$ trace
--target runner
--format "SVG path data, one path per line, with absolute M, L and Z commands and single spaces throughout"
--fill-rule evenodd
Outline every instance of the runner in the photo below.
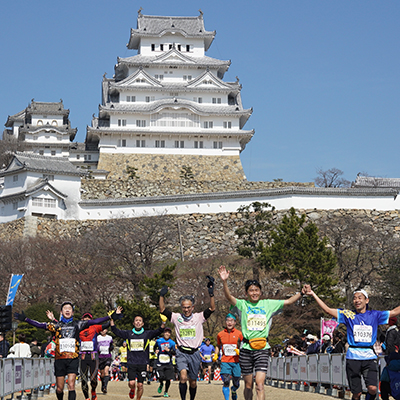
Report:
M 80 360 L 80 372 L 82 392 L 83 392 L 85 399 L 89 399 L 89 395 L 88 380 L 90 380 L 91 386 L 91 400 L 97 400 L 96 388 L 97 386 L 98 359 L 97 344 L 97 335 L 103 328 L 103 326 L 109 325 L 109 320 L 103 325 L 93 325 L 81 331 L 79 335 L 80 341 L 80 350 L 79 354 Z M 84 321 L 88 321 L 94 319 L 90 313 L 84 313 L 81 319 Z
M 119 347 L 119 352 L 121 364 L 120 370 L 121 368 L 121 375 L 123 380 L 127 379 L 126 378 L 127 368 L 127 353 L 128 351 L 127 346 L 127 342 L 123 340 L 122 344 L 123 345 Z
M 204 380 L 205 378 L 207 370 L 208 372 L 208 383 L 211 384 L 212 360 L 213 357 L 215 352 L 215 349 L 211 342 L 210 338 L 205 338 L 205 340 L 202 344 L 199 349 L 202 360 L 202 365 Z
M 52 312 L 47 311 L 47 316 L 53 321 L 49 323 L 43 323 L 32 320 L 26 317 L 24 312 L 14 314 L 15 318 L 23 322 L 25 322 L 37 328 L 46 329 L 55 334 L 55 342 L 56 344 L 55 357 L 56 395 L 58 400 L 62 400 L 65 381 L 65 376 L 68 375 L 68 400 L 76 400 L 75 383 L 79 365 L 79 333 L 85 329 L 92 325 L 101 324 L 110 319 L 109 316 L 92 320 L 82 321 L 73 321 L 74 309 L 73 303 L 69 301 L 64 301 L 61 306 L 61 313 L 60 321 L 56 321 Z
M 146 378 L 147 370 L 147 366 L 149 362 L 149 344 L 150 340 L 162 334 L 165 326 L 165 322 L 162 322 L 161 327 L 155 330 L 144 330 L 143 325 L 144 327 L 143 317 L 139 315 L 134 316 L 133 324 L 134 328 L 131 330 L 119 330 L 115 325 L 113 319 L 111 322 L 111 329 L 114 334 L 124 339 L 128 340 L 128 351 L 127 355 L 128 373 L 128 385 L 130 389 L 129 396 L 132 400 L 135 396 L 136 386 L 136 378 L 137 380 L 137 400 L 140 400 L 143 394 L 143 383 Z M 118 308 L 115 314 L 119 314 L 122 312 L 122 308 Z
M 353 400 L 360 399 L 362 392 L 361 376 L 363 377 L 368 391 L 367 400 L 374 400 L 376 397 L 378 381 L 378 375 L 377 356 L 373 349 L 373 344 L 377 341 L 378 325 L 387 324 L 390 317 L 395 317 L 400 314 L 400 306 L 390 311 L 382 311 L 372 310 L 368 309 L 369 299 L 367 292 L 364 289 L 355 291 L 353 295 L 353 301 L 355 311 L 330 308 L 313 292 L 310 285 L 306 285 L 307 293 L 305 294 L 312 295 L 323 311 L 337 319 L 338 323 L 342 323 L 346 325 L 347 331 L 347 339 L 349 346 L 346 355 L 346 372 Z
M 225 400 L 229 400 L 230 390 L 230 376 L 232 376 L 233 385 L 231 388 L 232 400 L 237 400 L 237 389 L 239 388 L 241 375 L 241 371 L 239 363 L 239 350 L 240 344 L 243 339 L 242 333 L 235 328 L 236 322 L 236 316 L 232 313 L 228 313 L 226 317 L 226 328 L 217 334 L 217 345 L 214 358 L 218 358 L 218 354 L 222 349 L 221 368 L 221 376 L 223 381 L 223 385 L 222 389 Z
M 169 397 L 168 392 L 171 382 L 174 378 L 174 367 L 172 363 L 172 357 L 176 351 L 176 345 L 174 341 L 170 339 L 171 333 L 171 329 L 167 327 L 164 330 L 163 336 L 161 338 L 157 339 L 155 347 L 158 351 L 157 358 L 156 371 L 159 382 L 158 393 L 162 393 L 164 381 L 165 383 L 164 397 Z
M 238 309 L 240 316 L 243 338 L 243 346 L 240 352 L 239 361 L 245 384 L 244 393 L 245 400 L 251 400 L 253 389 L 253 371 L 255 371 L 255 380 L 257 396 L 258 400 L 265 400 L 264 384 L 270 355 L 270 346 L 267 340 L 272 317 L 281 311 L 283 306 L 293 304 L 301 298 L 301 293 L 298 293 L 286 300 L 280 300 L 260 299 L 262 292 L 260 283 L 256 280 L 249 280 L 245 282 L 245 288 L 247 300 L 241 299 L 237 299 L 231 295 L 227 283 L 229 276 L 229 271 L 226 270 L 225 266 L 220 266 L 219 273 L 222 281 L 225 296 L 230 303 Z M 306 292 L 304 287 L 301 292 Z
M 157 361 L 157 356 L 155 353 L 155 347 L 156 341 L 152 339 L 149 344 L 149 362 L 147 372 L 147 384 L 150 385 L 152 379 L 155 374 L 156 365 Z
M 208 282 L 207 286 L 210 297 L 210 307 L 199 313 L 193 313 L 194 309 L 194 296 L 181 296 L 180 301 L 182 313 L 175 313 L 165 309 L 165 303 L 164 298 L 169 289 L 165 286 L 161 289 L 159 301 L 160 311 L 175 325 L 176 341 L 178 345 L 176 352 L 176 358 L 177 366 L 180 376 L 179 389 L 181 400 L 185 400 L 187 392 L 187 382 L 189 379 L 189 388 L 190 400 L 194 400 L 197 389 L 197 378 L 200 367 L 201 359 L 200 353 L 198 350 L 203 338 L 203 324 L 211 315 L 215 310 L 214 287 L 214 278 L 207 276 Z
M 110 368 L 112 360 L 112 356 L 111 353 L 114 347 L 112 337 L 109 335 L 107 335 L 107 327 L 101 331 L 99 336 L 97 338 L 98 345 L 97 349 L 99 354 L 99 367 L 101 378 L 102 386 L 101 390 L 105 395 L 107 392 L 107 386 L 110 378 L 109 373 Z

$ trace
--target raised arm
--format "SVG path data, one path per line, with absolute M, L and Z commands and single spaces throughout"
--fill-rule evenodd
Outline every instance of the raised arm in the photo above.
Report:
M 219 269 L 219 274 L 221 279 L 223 283 L 223 288 L 226 299 L 234 306 L 236 305 L 237 299 L 231 295 L 231 294 L 228 287 L 227 281 L 229 277 L 230 271 L 226 270 L 226 266 L 220 266 Z
M 164 298 L 168 292 L 168 288 L 167 286 L 163 286 L 160 292 L 159 301 L 159 307 L 160 313 L 163 313 L 165 309 L 165 300 Z
M 292 304 L 296 302 L 301 299 L 302 295 L 305 295 L 307 290 L 305 286 L 304 286 L 301 291 L 292 296 L 288 299 L 285 299 L 284 302 L 284 306 Z
M 331 308 L 329 307 L 315 294 L 310 285 L 305 285 L 304 287 L 306 292 L 305 294 L 313 296 L 317 303 L 324 312 L 334 317 L 334 318 L 338 318 L 338 314 L 337 309 Z
M 207 286 L 210 298 L 210 309 L 212 312 L 216 310 L 215 303 L 214 290 L 215 280 L 213 277 L 209 276 L 207 276 L 207 278 L 209 281 L 207 284 Z
M 389 316 L 390 317 L 395 317 L 399 315 L 400 313 L 400 306 L 399 306 L 395 308 L 391 310 L 390 309 Z

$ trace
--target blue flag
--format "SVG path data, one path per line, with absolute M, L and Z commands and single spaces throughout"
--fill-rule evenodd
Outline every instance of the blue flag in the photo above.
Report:
M 16 294 L 17 290 L 22 279 L 23 275 L 18 275 L 12 274 L 11 281 L 10 279 L 10 284 L 8 293 L 6 305 L 11 305 L 12 307 Z

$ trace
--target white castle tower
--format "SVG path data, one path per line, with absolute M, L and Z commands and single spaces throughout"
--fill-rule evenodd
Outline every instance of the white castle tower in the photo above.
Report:
M 254 134 L 254 130 L 243 130 L 244 126 L 252 113 L 252 109 L 244 109 L 241 100 L 241 86 L 238 79 L 234 82 L 224 82 L 223 78 L 230 65 L 230 61 L 219 60 L 204 55 L 212 44 L 216 31 L 206 31 L 202 11 L 198 17 L 172 17 L 143 15 L 139 9 L 136 29 L 132 29 L 127 47 L 137 51 L 137 55 L 117 59 L 114 78 L 110 79 L 103 77 L 102 88 L 102 99 L 98 116 L 93 118 L 91 126 L 87 128 L 86 146 L 99 148 L 99 169 L 110 171 L 109 178 L 126 177 L 126 166 L 134 167 L 138 178 L 149 180 L 180 179 L 182 170 L 192 172 L 196 180 L 241 180 L 245 179 L 239 155 Z

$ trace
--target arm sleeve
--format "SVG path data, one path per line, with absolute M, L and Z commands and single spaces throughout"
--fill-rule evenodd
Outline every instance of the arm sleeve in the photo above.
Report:
M 149 339 L 152 339 L 159 336 L 164 332 L 164 328 L 159 327 L 157 330 L 148 331 L 149 335 L 148 336 Z
M 171 321 L 172 316 L 172 312 L 169 310 L 165 309 L 162 314 L 166 316 L 169 321 Z
M 119 329 L 114 325 L 115 326 L 111 326 L 111 330 L 115 335 L 124 339 L 129 339 L 130 337 L 130 331 L 122 330 Z
M 107 321 L 111 320 L 110 319 L 107 315 L 106 317 L 103 317 L 91 320 L 86 321 L 88 325 L 86 326 L 96 325 L 100 325 Z
M 43 329 L 47 329 L 47 323 L 43 323 L 33 320 L 26 318 L 24 322 L 25 322 L 37 328 Z
M 211 311 L 210 308 L 206 308 L 208 309 L 204 310 L 203 314 L 205 319 L 207 319 L 211 316 L 214 311 Z
M 98 333 L 105 329 L 109 328 L 110 326 L 110 321 L 109 321 L 105 322 L 105 323 L 101 325 L 101 329 L 97 331 L 99 332 Z

